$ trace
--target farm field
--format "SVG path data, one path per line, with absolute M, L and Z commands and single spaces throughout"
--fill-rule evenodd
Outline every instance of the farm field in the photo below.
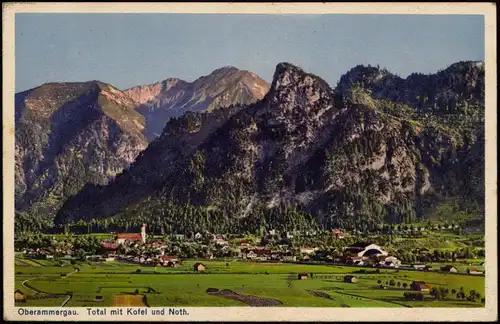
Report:
M 226 261 L 202 261 L 206 266 L 206 273 L 196 273 L 192 270 L 195 260 L 186 261 L 178 268 L 157 268 L 115 261 L 106 263 L 79 261 L 74 265 L 57 266 L 56 261 L 44 260 L 28 260 L 16 257 L 15 288 L 21 290 L 27 297 L 26 303 L 16 303 L 17 306 L 53 306 L 80 307 L 103 306 L 148 306 L 152 307 L 169 306 L 266 306 L 303 307 L 483 307 L 483 303 L 459 300 L 451 294 L 444 300 L 435 301 L 428 293 L 424 301 L 407 301 L 402 296 L 409 288 L 402 288 L 403 283 L 409 284 L 415 280 L 425 281 L 431 286 L 459 290 L 462 286 L 467 293 L 472 289 L 484 296 L 486 278 L 471 276 L 431 272 L 383 270 L 376 274 L 375 269 L 340 266 Z M 344 283 L 344 275 L 354 275 L 360 280 L 355 283 Z M 298 280 L 298 273 L 306 273 L 310 276 L 305 280 Z M 388 285 L 391 280 L 401 283 L 401 287 Z M 379 280 L 385 288 L 380 288 Z

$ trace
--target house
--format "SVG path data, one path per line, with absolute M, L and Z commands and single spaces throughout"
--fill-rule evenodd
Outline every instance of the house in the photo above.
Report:
M 292 255 L 282 255 L 278 258 L 282 261 L 291 262 L 295 262 L 296 260 L 296 256 Z
M 167 256 L 163 255 L 158 258 L 158 261 L 164 266 L 168 266 L 172 267 L 180 261 L 178 257 L 179 256 Z
M 416 264 L 412 265 L 413 269 L 421 271 L 428 271 L 430 269 L 427 265 L 423 264 Z
M 299 273 L 298 276 L 298 280 L 304 280 L 308 278 L 308 277 L 307 273 Z
M 253 251 L 256 255 L 259 260 L 265 261 L 271 258 L 271 256 L 272 252 L 270 250 L 263 248 L 265 249 L 260 248 L 262 249 L 254 249 Z
M 382 248 L 375 244 L 366 242 L 359 242 L 345 249 L 345 254 L 351 256 L 365 257 L 381 255 L 384 256 L 388 256 L 388 253 L 383 250 L 382 249 Z
M 409 286 L 411 290 L 425 292 L 430 292 L 431 288 L 430 286 L 423 281 L 413 281 L 411 285 Z
M 484 272 L 480 271 L 476 268 L 470 268 L 466 270 L 469 275 L 482 275 L 483 273 Z
M 102 252 L 109 252 L 116 251 L 118 248 L 118 244 L 117 244 L 113 242 L 102 242 L 101 244 L 101 248 Z
M 440 270 L 444 272 L 457 273 L 458 273 L 458 271 L 454 266 L 448 265 L 447 266 L 441 267 Z
M 250 245 L 250 241 L 247 239 L 243 239 L 245 240 L 241 240 L 239 243 L 239 245 L 243 247 L 244 246 L 248 246 Z
M 137 233 L 120 233 L 117 235 L 116 242 L 119 244 L 123 244 L 126 242 L 140 242 L 142 241 L 142 237 L 141 234 Z
M 307 247 L 303 247 L 305 248 L 300 248 L 300 253 L 311 254 L 313 254 L 315 252 L 315 248 Z
M 195 234 L 194 237 L 197 241 L 198 240 L 202 238 L 202 234 L 198 232 L 198 233 Z
M 228 241 L 225 240 L 221 238 L 218 238 L 214 240 L 214 243 L 217 245 L 221 246 L 225 246 L 229 245 Z
M 18 289 L 16 291 L 15 289 L 14 296 L 15 302 L 26 302 L 26 297 L 24 293 Z
M 205 272 L 205 270 L 206 268 L 204 264 L 200 263 L 195 263 L 193 267 L 195 272 Z
M 397 268 L 401 265 L 401 261 L 396 258 L 397 257 L 390 256 L 388 257 L 387 257 L 382 261 L 380 263 L 383 267 L 392 268 Z
M 183 241 L 181 240 L 185 240 L 185 235 L 183 234 L 174 234 L 172 235 L 176 238 L 175 239 Z
M 345 275 L 347 276 L 344 276 L 343 280 L 345 281 L 343 282 L 350 283 L 355 283 L 359 280 L 354 276 L 350 275 Z
M 25 303 L 26 301 L 26 296 L 21 290 L 17 289 L 14 292 L 14 302 L 18 302 Z
M 381 263 L 382 267 L 387 268 L 397 268 L 399 267 L 392 262 L 390 261 L 386 261 L 388 262 L 383 262 Z

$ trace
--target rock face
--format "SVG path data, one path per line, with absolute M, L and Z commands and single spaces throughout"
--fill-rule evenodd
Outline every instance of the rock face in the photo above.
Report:
M 220 229 L 253 229 L 265 223 L 276 222 L 273 215 L 263 215 L 260 210 L 289 205 L 312 214 L 320 226 L 367 226 L 385 221 L 395 223 L 422 218 L 428 205 L 455 197 L 464 197 L 473 184 L 465 172 L 471 172 L 470 164 L 482 147 L 484 108 L 484 68 L 475 62 L 460 62 L 435 75 L 419 77 L 421 81 L 404 80 L 359 66 L 342 77 L 335 91 L 320 78 L 288 63 L 278 64 L 270 89 L 262 100 L 250 105 L 204 114 L 191 113 L 170 121 L 159 138 L 152 143 L 129 169 L 106 186 L 89 186 L 67 201 L 58 213 L 56 222 L 61 223 L 82 219 L 115 217 L 129 217 L 132 223 L 137 215 L 164 216 L 163 223 L 183 224 L 179 230 L 192 229 L 196 219 L 186 223 L 186 217 L 164 212 L 172 205 L 210 206 L 210 210 L 223 210 L 224 219 L 215 217 L 206 227 L 222 222 Z M 389 91 L 376 80 L 389 80 L 403 84 Z M 439 100 L 444 96 L 456 98 L 455 105 Z M 414 99 L 414 95 L 427 98 L 421 106 Z M 481 187 L 476 185 L 474 192 L 480 196 Z M 281 220 L 292 224 L 297 225 L 295 220 Z M 156 211 L 151 211 L 152 205 L 159 206 Z M 205 212 L 201 212 L 201 220 L 205 221 Z M 484 162 L 476 168 L 484 169 Z
M 357 66 L 341 77 L 337 89 L 340 93 L 345 94 L 351 91 L 353 84 L 369 91 L 372 97 L 376 99 L 386 99 L 407 104 L 420 112 L 439 113 L 443 114 L 456 113 L 467 113 L 467 111 L 476 107 L 480 110 L 484 108 L 484 94 L 485 78 L 484 62 L 458 62 L 435 74 L 426 75 L 414 72 L 405 79 L 399 77 L 384 69 L 368 66 Z
M 162 133 L 165 124 L 170 118 L 182 116 L 187 111 L 199 112 L 211 110 L 232 105 L 249 104 L 263 98 L 270 86 L 255 74 L 232 67 L 225 67 L 216 70 L 209 75 L 199 78 L 192 83 L 172 78 L 150 85 L 134 87 L 123 91 L 138 104 L 138 110 L 146 119 L 145 136 L 151 141 Z
M 87 183 L 105 184 L 135 160 L 136 156 L 148 145 L 143 133 L 145 119 L 136 111 L 134 102 L 120 91 L 107 84 L 94 81 L 82 83 L 50 83 L 31 90 L 16 94 L 15 121 L 16 125 L 15 140 L 15 179 L 16 211 L 30 211 L 36 214 L 50 215 L 69 196 L 76 194 Z

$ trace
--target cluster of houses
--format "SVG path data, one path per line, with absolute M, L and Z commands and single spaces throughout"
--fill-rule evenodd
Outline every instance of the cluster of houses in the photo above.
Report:
M 344 251 L 343 256 L 335 257 L 329 255 L 315 247 L 302 247 L 293 249 L 287 244 L 280 244 L 273 248 L 261 242 L 260 246 L 255 246 L 249 239 L 243 239 L 230 243 L 224 235 L 217 235 L 213 234 L 211 238 L 197 232 L 193 237 L 195 241 L 211 240 L 213 245 L 224 251 L 230 249 L 236 257 L 244 260 L 290 262 L 306 262 L 314 260 L 321 260 L 334 263 L 358 266 L 372 266 L 372 267 L 409 269 L 421 271 L 431 271 L 432 267 L 424 264 L 402 265 L 401 261 L 384 250 L 379 246 L 371 242 L 359 242 L 347 247 Z M 174 267 L 182 263 L 177 255 L 164 255 L 168 243 L 159 240 L 147 243 L 146 224 L 142 225 L 140 233 L 118 233 L 115 239 L 101 242 L 100 255 L 87 255 L 86 259 L 96 259 L 100 261 L 111 261 L 118 260 L 154 266 Z M 32 252 L 42 258 L 50 259 L 54 256 L 43 248 Z M 72 246 L 58 246 L 59 254 L 67 252 L 66 258 L 71 260 Z M 346 236 L 339 228 L 333 228 L 332 235 L 337 239 L 342 239 Z M 439 269 L 444 272 L 457 273 L 457 269 L 452 266 L 444 266 Z M 467 273 L 473 275 L 484 274 L 476 268 L 469 268 Z M 119 253 L 133 248 L 137 252 L 130 256 L 126 253 Z M 287 237 L 293 237 L 294 232 L 289 232 Z M 177 239 L 185 239 L 178 235 Z

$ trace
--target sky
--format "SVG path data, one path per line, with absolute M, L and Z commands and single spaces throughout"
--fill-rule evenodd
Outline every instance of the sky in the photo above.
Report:
M 276 65 L 281 62 L 289 62 L 323 78 L 334 88 L 342 74 L 358 64 L 379 65 L 404 78 L 412 72 L 434 73 L 458 61 L 484 60 L 484 17 L 480 15 L 370 15 L 350 14 L 298 15 L 188 14 L 112 14 L 63 13 L 35 14 L 16 14 L 15 23 L 16 93 L 49 82 L 72 82 L 98 80 L 111 84 L 120 89 L 157 82 L 172 77 L 192 81 L 223 66 L 232 66 L 253 72 L 271 83 Z

